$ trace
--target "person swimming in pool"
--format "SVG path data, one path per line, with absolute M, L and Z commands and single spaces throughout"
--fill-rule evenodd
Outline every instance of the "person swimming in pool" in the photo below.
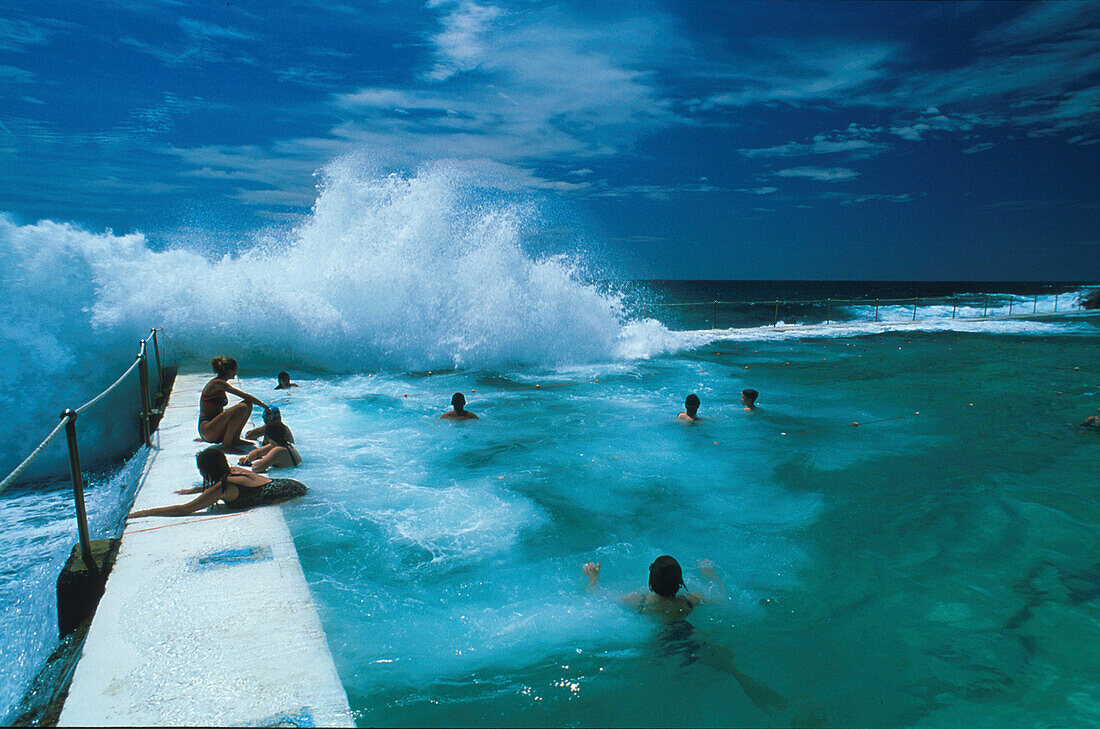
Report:
M 250 467 L 255 473 L 264 473 L 270 468 L 286 468 L 295 467 L 301 463 L 302 458 L 289 438 L 289 429 L 279 420 L 272 420 L 266 424 L 264 432 L 265 444 L 245 455 L 238 461 L 239 465 Z
M 701 403 L 699 397 L 693 393 L 687 396 L 685 400 L 685 411 L 680 413 L 677 417 L 677 421 L 687 424 L 693 424 L 701 421 L 697 414 L 698 409 Z
M 465 420 L 478 419 L 477 415 L 464 409 L 466 402 L 464 395 L 460 392 L 456 392 L 452 397 L 451 402 L 453 409 L 442 414 L 439 419 Z
M 245 468 L 230 467 L 223 451 L 213 446 L 196 454 L 196 464 L 203 479 L 202 486 L 175 491 L 179 494 L 201 494 L 196 498 L 184 504 L 132 511 L 127 518 L 132 519 L 150 516 L 185 516 L 210 506 L 221 500 L 231 510 L 241 510 L 253 507 L 278 503 L 307 493 L 307 487 L 294 479 L 273 479 Z
M 271 442 L 266 436 L 266 429 L 268 424 L 275 422 L 282 423 L 286 429 L 286 439 L 289 444 L 295 444 L 294 436 L 289 427 L 282 421 L 280 408 L 276 406 L 271 406 L 268 411 L 265 411 L 262 416 L 264 424 L 260 426 L 247 431 L 244 436 L 246 440 L 252 440 L 261 439 L 261 446 L 269 445 Z
M 756 401 L 759 395 L 758 391 L 754 389 L 748 388 L 742 390 L 741 397 L 741 401 L 745 411 L 756 411 Z
M 274 389 L 278 390 L 283 389 L 287 389 L 300 386 L 298 384 L 291 382 L 289 373 L 285 371 L 280 371 L 277 376 L 278 383 Z
M 1094 415 L 1086 418 L 1078 427 L 1100 428 L 1100 417 Z M 1098 413 L 1100 413 L 1100 409 L 1098 409 Z
M 235 453 L 245 453 L 255 447 L 254 443 L 241 439 L 241 433 L 248 421 L 254 405 L 259 405 L 268 413 L 269 407 L 259 399 L 232 386 L 228 381 L 237 375 L 238 367 L 234 359 L 224 356 L 212 358 L 211 365 L 215 375 L 204 387 L 200 396 L 200 408 L 198 426 L 199 436 L 206 442 L 215 443 L 228 452 Z M 241 397 L 243 401 L 228 408 L 228 393 Z
M 671 555 L 660 555 L 649 566 L 649 593 L 641 592 L 630 593 L 620 598 L 621 604 L 628 609 L 658 618 L 661 622 L 662 630 L 659 639 L 665 655 L 681 657 L 684 666 L 697 662 L 731 675 L 754 704 L 768 714 L 787 708 L 787 701 L 770 687 L 742 673 L 735 664 L 732 650 L 707 642 L 685 618 L 698 606 L 707 601 L 701 593 L 687 593 L 680 564 Z M 697 565 L 701 575 L 714 582 L 724 597 L 728 592 L 710 560 L 702 560 Z M 583 564 L 582 571 L 588 578 L 589 591 L 596 589 L 601 567 L 597 561 Z

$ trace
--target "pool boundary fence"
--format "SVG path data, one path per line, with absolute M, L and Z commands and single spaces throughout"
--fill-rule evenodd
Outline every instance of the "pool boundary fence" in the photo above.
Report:
M 719 329 L 720 313 L 727 314 L 732 329 L 735 313 L 745 314 L 763 310 L 764 315 L 757 317 L 760 322 L 774 327 L 785 326 L 809 327 L 839 323 L 833 316 L 834 307 L 859 306 L 874 309 L 871 318 L 843 319 L 844 323 L 859 322 L 900 323 L 900 320 L 880 321 L 880 310 L 889 307 L 896 307 L 911 311 L 910 322 L 917 322 L 920 306 L 951 306 L 950 319 L 962 319 L 973 321 L 996 319 L 1024 319 L 1064 316 L 1085 312 L 1079 300 L 1061 301 L 1061 312 L 1058 305 L 1065 295 L 1055 293 L 1051 311 L 1039 311 L 1039 295 L 1019 296 L 1008 294 L 982 294 L 935 297 L 820 299 L 716 300 L 685 302 L 644 302 L 640 304 L 642 319 L 646 318 L 652 310 L 699 311 L 703 314 L 702 323 L 709 324 L 711 329 Z M 824 321 L 786 324 L 782 313 L 800 315 L 824 309 Z M 975 312 L 980 305 L 982 312 L 981 316 L 960 314 L 960 309 L 974 308 Z M 930 318 L 944 319 L 948 317 L 939 316 Z

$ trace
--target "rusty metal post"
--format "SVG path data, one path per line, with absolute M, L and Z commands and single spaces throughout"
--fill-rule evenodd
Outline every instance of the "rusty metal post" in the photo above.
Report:
M 100 571 L 92 555 L 91 546 L 79 459 L 75 425 L 77 413 L 70 409 L 66 409 L 59 417 L 66 421 L 65 426 L 74 496 L 81 553 L 82 558 L 91 575 L 99 577 Z
M 147 447 L 151 447 L 151 432 L 148 371 L 147 359 L 145 351 L 146 341 L 141 339 L 138 357 L 139 363 L 138 370 L 139 374 L 141 407 L 141 426 L 143 442 Z

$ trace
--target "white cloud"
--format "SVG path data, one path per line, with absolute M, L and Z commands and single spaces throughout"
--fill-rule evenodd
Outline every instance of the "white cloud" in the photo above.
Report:
M 34 73 L 20 68 L 8 65 L 0 65 L 0 83 L 34 83 L 36 77 Z
M 881 127 L 864 127 L 853 123 L 846 130 L 817 134 L 807 143 L 791 142 L 781 145 L 765 148 L 746 149 L 738 150 L 747 157 L 787 157 L 829 154 L 845 154 L 854 158 L 864 158 L 874 156 L 889 149 L 889 145 L 873 139 L 883 131 Z
M 1100 22 L 1100 8 L 1094 3 L 1075 0 L 1071 2 L 1045 2 L 1021 6 L 1025 9 L 1020 15 L 979 36 L 979 41 L 987 44 L 1016 43 L 1040 40 L 1072 31 L 1090 23 Z
M 779 103 L 798 105 L 825 100 L 842 100 L 853 96 L 866 85 L 890 79 L 888 65 L 900 51 L 896 45 L 883 43 L 858 43 L 824 40 L 806 44 L 770 39 L 762 41 L 738 56 L 719 59 L 707 79 L 713 85 L 727 89 L 708 96 L 694 105 L 697 110 Z
M 49 29 L 40 24 L 36 24 L 20 20 L 14 20 L 0 17 L 0 50 L 13 51 L 25 51 L 27 46 L 36 46 L 45 44 L 49 41 L 51 33 Z
M 346 119 L 332 130 L 335 137 L 374 149 L 379 156 L 400 164 L 435 158 L 492 159 L 511 165 L 537 160 L 606 156 L 626 152 L 641 137 L 682 121 L 657 91 L 651 71 L 653 58 L 680 41 L 653 14 L 602 24 L 580 24 L 555 7 L 532 9 L 513 16 L 491 6 L 466 2 L 436 4 L 445 9 L 444 32 L 433 36 L 436 62 L 417 85 L 399 87 L 366 87 L 333 97 L 333 105 Z
M 775 171 L 772 175 L 785 178 L 803 178 L 817 181 L 834 182 L 840 182 L 849 181 L 860 176 L 860 172 L 847 168 L 796 167 Z
M 503 14 L 499 8 L 487 5 L 480 5 L 470 0 L 461 0 L 453 11 L 445 16 L 442 21 L 444 29 L 431 39 L 436 47 L 437 62 L 427 75 L 430 80 L 443 81 L 458 73 L 475 68 L 485 57 L 483 37 L 490 27 L 493 21 Z M 438 1 L 432 5 L 440 6 L 445 4 Z
M 983 124 L 983 120 L 974 115 L 956 115 L 942 114 L 936 107 L 926 109 L 917 119 L 890 127 L 890 133 L 909 141 L 919 141 L 932 134 L 939 133 L 947 133 L 968 132 L 972 130 L 978 125 Z
M 990 142 L 982 142 L 974 145 L 966 149 L 962 150 L 962 154 L 974 154 L 992 150 L 996 145 Z

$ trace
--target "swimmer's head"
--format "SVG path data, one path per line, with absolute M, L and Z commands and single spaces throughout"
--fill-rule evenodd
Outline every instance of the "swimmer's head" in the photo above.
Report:
M 744 389 L 741 394 L 741 400 L 743 405 L 750 408 L 755 406 L 755 402 L 759 394 L 757 390 L 749 388 L 751 389 Z
M 700 406 L 700 399 L 696 394 L 692 393 L 687 396 L 684 407 L 686 411 L 689 415 L 694 415 Z
M 282 371 L 278 373 L 277 377 L 279 384 L 284 385 L 290 384 L 290 377 L 289 373 L 285 371 Z
M 263 412 L 262 418 L 265 425 L 277 422 L 281 422 L 281 410 L 277 407 L 270 407 L 269 410 Z
M 227 459 L 224 453 L 216 447 L 210 447 L 196 454 L 196 462 L 205 486 L 210 486 L 220 483 L 229 475 L 230 471 Z
M 276 444 L 284 447 L 288 447 L 288 442 L 287 427 L 279 420 L 272 419 L 265 427 L 264 434 L 267 439 Z
M 652 591 L 659 595 L 666 597 L 673 597 L 680 588 L 684 586 L 681 566 L 674 558 L 668 555 L 662 555 L 655 559 L 650 566 L 649 586 Z
M 211 361 L 211 366 L 215 374 L 221 378 L 230 378 L 237 372 L 238 366 L 235 359 L 225 356 L 216 356 Z
M 457 410 L 461 410 L 465 406 L 466 402 L 464 395 L 460 392 L 455 392 L 451 399 L 451 403 L 453 407 Z

